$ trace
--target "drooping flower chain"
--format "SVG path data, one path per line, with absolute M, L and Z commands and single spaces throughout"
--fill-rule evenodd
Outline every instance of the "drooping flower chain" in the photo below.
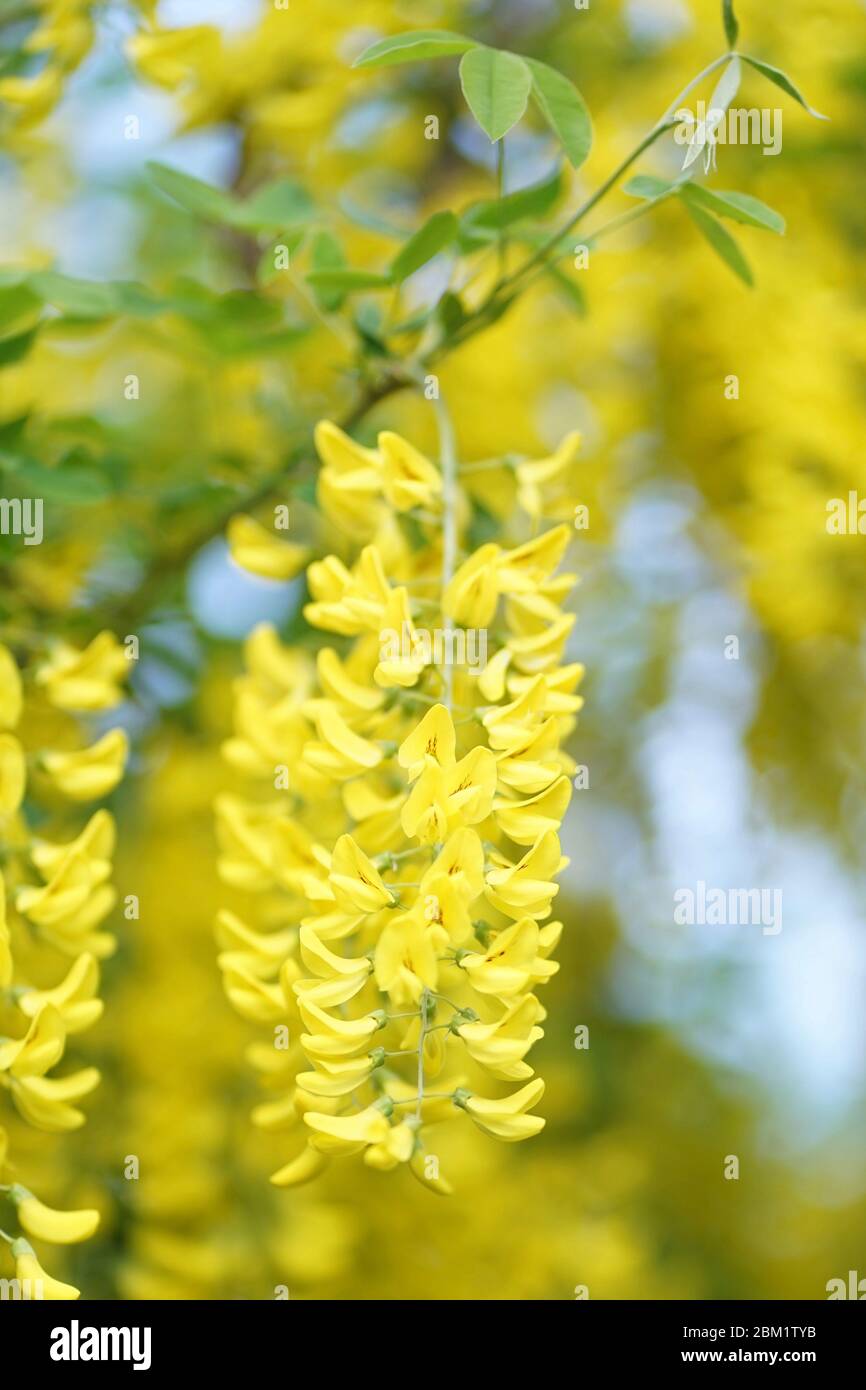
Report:
M 557 831 L 570 799 L 573 763 L 562 747 L 580 706 L 581 665 L 563 663 L 564 647 L 575 618 L 562 610 L 575 576 L 556 574 L 571 534 L 562 524 L 508 550 L 491 541 L 448 564 L 448 524 L 454 549 L 465 535 L 469 506 L 460 488 L 443 489 L 441 472 L 401 437 L 382 433 L 376 450 L 361 447 L 329 422 L 317 428 L 318 501 L 331 523 L 363 542 L 353 564 L 332 554 L 308 565 L 306 623 L 333 636 L 315 652 L 283 646 L 271 626 L 258 627 L 246 644 L 246 671 L 235 687 L 235 732 L 224 748 L 230 764 L 269 787 L 263 800 L 223 794 L 217 808 L 223 881 L 260 898 L 256 920 L 223 910 L 217 928 L 226 995 L 241 1014 L 274 1030 L 271 1041 L 254 1045 L 250 1054 L 271 1094 L 253 1117 L 265 1129 L 293 1132 L 291 1158 L 271 1181 L 288 1186 L 316 1176 L 334 1155 L 360 1153 L 370 1166 L 388 1170 L 403 1162 L 433 1190 L 450 1191 L 429 1138 L 428 1126 L 464 1111 L 485 1132 L 510 1142 L 537 1134 L 545 1120 L 532 1112 L 545 1088 L 526 1059 L 546 1015 L 536 992 L 559 968 L 551 958 L 562 929 L 550 916 L 563 860 Z M 304 554 L 249 517 L 237 517 L 228 534 L 235 560 L 257 574 L 285 578 L 297 570 Z M 551 459 L 524 466 L 518 477 L 525 509 L 537 520 L 545 492 L 573 462 L 576 440 L 571 436 Z
M 25 714 L 25 688 L 57 710 L 88 713 L 106 710 L 119 703 L 128 666 L 127 653 L 110 633 L 102 633 L 82 652 L 62 642 L 53 645 L 46 659 L 22 673 L 12 651 L 0 644 L 0 1102 L 5 1098 L 28 1124 L 50 1136 L 75 1131 L 86 1119 L 77 1104 L 97 1086 L 101 1075 L 92 1065 L 56 1077 L 50 1074 L 65 1058 L 67 1041 L 92 1026 L 103 1012 L 99 988 L 99 961 L 114 952 L 116 939 L 102 926 L 117 897 L 109 882 L 115 839 L 114 820 L 106 809 L 98 809 L 74 838 L 61 844 L 34 832 L 30 807 L 39 806 L 40 822 L 66 824 L 70 805 L 89 804 L 106 796 L 120 782 L 127 756 L 127 737 L 121 729 L 110 730 L 85 748 L 26 752 L 19 727 Z M 7 1130 L 0 1125 L 0 1253 L 8 1245 L 21 1298 L 76 1299 L 80 1290 L 47 1274 L 30 1240 L 62 1246 L 88 1239 L 100 1223 L 97 1210 L 57 1211 L 44 1204 L 24 1185 L 10 1150 Z

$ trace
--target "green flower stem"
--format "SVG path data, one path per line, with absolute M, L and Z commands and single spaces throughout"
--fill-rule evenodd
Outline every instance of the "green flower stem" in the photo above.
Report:
M 424 988 L 420 1001 L 420 1024 L 417 1057 L 418 1093 L 417 1098 L 416 1119 L 420 1122 L 422 1115 L 422 1108 L 424 1097 L 424 1069 L 423 1054 L 427 1028 L 427 1015 L 428 991 Z
M 457 553 L 457 482 L 458 468 L 456 442 L 452 422 L 446 405 L 440 394 L 434 402 L 439 439 L 443 491 L 442 546 L 442 560 L 441 583 L 443 600 L 454 573 Z M 446 663 L 444 674 L 445 704 L 450 714 L 453 709 L 453 669 L 451 663 Z M 450 634 L 453 629 L 452 619 L 443 610 L 442 617 L 448 645 L 447 650 L 451 651 Z
M 604 237 L 637 220 L 661 203 L 668 200 L 675 195 L 677 189 L 673 188 L 660 194 L 656 197 L 648 200 L 603 224 L 588 236 L 587 244 L 592 246 Z
M 474 335 L 480 327 L 493 318 L 507 305 L 507 300 L 522 292 L 541 274 L 546 273 L 551 256 L 558 250 L 561 240 L 575 229 L 584 218 L 618 183 L 622 177 L 649 147 L 676 124 L 675 114 L 691 91 L 721 66 L 728 63 L 736 54 L 726 52 L 709 64 L 687 84 L 674 100 L 661 118 L 595 191 L 581 205 L 562 227 L 549 238 L 513 272 L 500 280 L 486 300 L 451 339 L 440 345 L 440 349 L 450 350 Z

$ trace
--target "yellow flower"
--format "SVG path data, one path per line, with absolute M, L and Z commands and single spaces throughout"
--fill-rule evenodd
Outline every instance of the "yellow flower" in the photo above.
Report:
M 471 1056 L 496 1076 L 508 1079 L 522 1079 L 532 1075 L 531 1069 L 522 1060 L 532 1045 L 543 1036 L 543 1030 L 535 1024 L 544 1012 L 534 995 L 528 995 L 508 1007 L 500 1018 L 493 1023 L 469 1022 L 457 1027 L 456 1032 L 464 1041 Z
M 440 766 L 432 760 L 417 780 L 401 811 L 401 825 L 406 836 L 418 838 L 422 843 L 430 844 L 442 840 L 447 832 L 448 821 L 447 802 L 448 797 L 446 777 Z
M 546 508 L 567 488 L 581 445 L 581 435 L 577 431 L 568 433 L 551 456 L 539 460 L 523 462 L 517 465 L 518 503 L 534 522 L 540 520 Z
M 492 622 L 497 606 L 500 591 L 497 570 L 497 562 L 501 548 L 492 542 L 484 545 L 460 566 L 446 588 L 443 597 L 443 609 L 449 616 L 466 627 L 485 628 Z
M 441 477 L 438 470 L 408 442 L 392 432 L 383 432 L 377 437 L 382 463 L 383 490 L 387 500 L 397 511 L 407 511 L 414 507 L 430 508 L 436 501 L 442 489 Z
M 360 992 L 369 976 L 373 965 L 367 957 L 348 959 L 338 955 L 326 946 L 310 923 L 303 923 L 299 931 L 302 962 L 315 978 L 300 979 L 295 982 L 293 988 L 297 997 L 325 1009 L 343 1004 Z
M 45 1005 L 49 1005 L 57 1010 L 67 1034 L 73 1034 L 87 1029 L 102 1016 L 104 1002 L 95 996 L 99 985 L 99 967 L 93 954 L 84 952 L 75 961 L 60 984 L 51 989 L 44 990 L 28 989 L 20 992 L 17 1005 L 28 1018 L 35 1018 Z
M 382 752 L 378 746 L 353 731 L 333 703 L 327 700 L 316 700 L 305 703 L 304 712 L 315 724 L 319 738 L 308 742 L 304 749 L 303 762 L 333 780 L 341 780 L 363 770 L 372 770 L 382 762 Z
M 30 1244 L 22 1237 L 12 1243 L 11 1252 L 16 1261 L 16 1277 L 26 1291 L 25 1298 L 60 1301 L 58 1300 L 77 1300 L 80 1296 L 80 1290 L 55 1279 L 46 1273 L 40 1264 Z
M 280 1187 L 299 1186 L 317 1177 L 328 1164 L 327 1156 L 310 1143 L 296 1158 L 273 1174 L 270 1179 L 271 1184 Z
M 22 709 L 22 683 L 17 663 L 9 649 L 0 643 L 0 730 L 14 729 L 19 721 Z
M 44 1076 L 12 1077 L 12 1097 L 22 1117 L 37 1128 L 54 1133 L 73 1131 L 85 1122 L 85 1115 L 71 1103 L 82 1099 L 98 1085 L 101 1075 L 96 1068 L 84 1068 L 60 1080 Z
M 342 835 L 334 847 L 329 877 L 337 903 L 345 909 L 366 912 L 373 912 L 390 905 L 394 900 L 393 895 L 386 887 L 379 872 L 366 854 L 357 845 L 351 835 Z
M 116 729 L 110 731 L 89 747 L 76 752 L 43 752 L 40 758 L 40 766 L 54 788 L 64 796 L 73 801 L 90 801 L 104 797 L 117 786 L 123 774 L 128 755 L 128 740 L 123 730 Z
M 534 730 L 515 740 L 499 754 L 497 769 L 499 782 L 508 789 L 523 795 L 530 796 L 546 790 L 562 773 L 562 758 L 559 747 L 560 733 L 557 722 L 552 716 Z
M 6 990 L 11 983 L 13 975 L 13 960 L 11 948 L 11 940 L 7 918 L 5 881 L 2 872 L 0 872 L 0 990 Z
M 561 923 L 538 924 L 549 916 L 564 865 L 557 834 L 571 794 L 571 760 L 561 747 L 582 701 L 575 693 L 583 667 L 561 663 L 574 616 L 561 610 L 574 578 L 557 572 L 572 533 L 561 525 L 510 548 L 490 541 L 473 551 L 467 535 L 472 504 L 443 486 L 439 471 L 407 441 L 385 431 L 372 451 L 325 422 L 316 429 L 321 507 L 361 551 L 314 561 L 307 569 L 306 623 L 343 641 L 319 650 L 315 662 L 289 662 L 279 647 L 247 650 L 247 674 L 236 684 L 235 737 L 225 747 L 231 765 L 259 779 L 265 799 L 249 804 L 223 794 L 218 801 L 221 876 L 233 886 L 261 897 L 260 930 L 222 913 L 218 930 L 226 991 L 239 1013 L 266 1023 L 284 1004 L 298 1011 L 304 1028 L 291 1055 L 276 1059 L 266 1046 L 251 1055 L 272 1095 L 254 1111 L 255 1124 L 279 1134 L 304 1120 L 311 1144 L 272 1176 L 278 1187 L 306 1182 L 320 1171 L 324 1155 L 362 1153 L 366 1165 L 385 1171 L 404 1164 L 432 1191 L 451 1191 L 425 1164 L 424 1128 L 464 1110 L 496 1137 L 518 1140 L 538 1131 L 544 1122 L 526 1113 L 542 1093 L 539 1081 L 501 1102 L 469 1095 L 459 1064 L 471 1060 L 498 1078 L 520 1081 L 533 1076 L 526 1056 L 542 1034 L 544 1011 L 532 991 L 553 975 Z M 569 470 L 570 446 L 559 459 L 524 469 L 523 493 L 541 508 Z M 457 624 L 483 629 L 492 646 L 477 670 Z M 279 806 L 271 800 L 276 753 L 290 768 L 290 797 Z M 449 633 L 449 651 L 441 662 L 431 634 Z M 388 1107 L 408 1106 L 396 1120 Z
M 375 531 L 382 514 L 382 462 L 379 453 L 358 444 L 331 422 L 321 421 L 315 429 L 315 447 L 323 464 L 318 476 L 317 497 L 323 511 L 337 526 L 352 534 L 368 537 Z
M 401 1007 L 418 1002 L 425 987 L 435 989 L 438 979 L 437 954 L 428 926 L 418 914 L 402 914 L 387 924 L 380 935 L 375 954 L 375 976 L 380 989 L 387 994 L 394 1006 Z
M 54 1134 L 77 1130 L 86 1117 L 75 1105 L 99 1083 L 99 1071 L 88 1066 L 58 1079 L 48 1073 L 64 1058 L 67 1036 L 90 1027 L 101 1015 L 98 960 L 114 951 L 115 939 L 109 931 L 97 930 L 114 905 L 116 893 L 109 883 L 116 836 L 113 818 L 104 810 L 97 811 L 75 837 L 61 844 L 31 834 L 29 808 L 21 810 L 25 779 L 25 754 L 16 738 L 0 732 L 0 808 L 6 812 L 3 828 L 4 874 L 0 874 L 0 991 L 5 996 L 0 1043 L 0 1082 L 20 1115 L 32 1127 Z M 101 633 L 83 652 L 61 643 L 36 671 L 24 665 L 25 684 L 7 649 L 0 646 L 0 724 L 18 724 L 24 689 L 36 683 L 58 709 L 100 709 L 117 702 L 127 662 L 120 646 L 109 633 Z M 126 736 L 117 731 L 81 754 L 39 753 L 34 760 L 37 770 L 28 791 L 37 805 L 44 790 L 61 790 L 78 800 L 114 785 L 125 761 Z M 58 1245 L 86 1240 L 95 1232 L 100 1217 L 94 1209 L 58 1212 L 42 1202 L 18 1180 L 6 1189 L 23 1232 Z M 20 1279 L 35 1281 L 40 1291 L 26 1296 L 54 1298 L 78 1297 L 78 1290 L 53 1279 L 41 1269 L 24 1237 L 12 1242 Z M 7 883 L 14 886 L 15 915 L 7 922 Z M 0 1169 L 6 1162 L 6 1133 L 0 1129 Z M 63 974 L 54 957 L 69 958 Z M 34 881 L 34 868 L 44 882 Z
M 540 958 L 538 924 L 530 917 L 526 917 L 497 933 L 486 951 L 468 953 L 459 961 L 478 993 L 508 999 L 525 991 L 538 976 L 539 968 L 543 975 L 556 973 L 556 965 Z
M 571 534 L 567 526 L 561 525 L 499 556 L 496 567 L 497 584 L 500 592 L 510 595 L 535 593 L 550 577 L 562 559 L 571 539 Z M 571 576 L 564 576 L 565 592 L 572 586 L 573 580 Z
M 99 1224 L 99 1213 L 91 1208 L 71 1211 L 59 1211 L 46 1206 L 25 1188 L 15 1183 L 10 1190 L 9 1196 L 16 1207 L 19 1222 L 29 1236 L 54 1244 L 73 1244 L 89 1239 L 95 1232 Z
M 400 766 L 408 770 L 409 780 L 414 781 L 428 766 L 449 767 L 454 766 L 456 749 L 456 735 L 451 714 L 443 704 L 436 704 L 427 711 L 419 723 L 399 747 L 397 757 Z
M 503 797 L 494 801 L 492 808 L 498 824 L 506 835 L 518 845 L 531 845 L 549 831 L 555 831 L 561 823 L 570 802 L 572 787 L 568 778 L 560 777 L 544 790 L 523 800 L 513 800 Z
M 0 817 L 15 815 L 23 800 L 27 780 L 25 754 L 19 742 L 12 734 L 0 734 Z
M 403 1163 L 408 1163 L 414 1153 L 417 1141 L 417 1128 L 405 1120 L 390 1127 L 387 1136 L 383 1141 L 368 1146 L 364 1152 L 364 1163 L 381 1171 L 388 1171 Z
M 378 685 L 385 687 L 395 686 L 410 687 L 415 685 L 426 664 L 423 648 L 411 617 L 408 592 L 403 586 L 390 591 L 382 614 L 381 655 L 373 676 Z
M 465 1109 L 479 1127 L 495 1137 L 508 1142 L 518 1141 L 534 1136 L 544 1127 L 545 1122 L 543 1118 L 525 1113 L 541 1100 L 545 1087 L 541 1078 L 536 1078 L 516 1093 L 499 1100 L 492 1100 L 477 1096 L 470 1096 L 465 1102 Z
M 56 105 L 63 91 L 62 74 L 59 69 L 48 64 L 38 75 L 32 77 L 20 76 L 11 76 L 0 79 L 0 101 L 14 107 L 18 107 L 22 118 L 28 121 L 39 120 Z
M 66 1033 L 61 1016 L 53 1005 L 44 1005 L 31 1022 L 26 1034 L 21 1040 L 7 1040 L 0 1043 L 0 1072 L 8 1070 L 13 1077 L 42 1076 L 61 1059 L 65 1047 Z
M 63 642 L 56 644 L 48 661 L 36 669 L 36 683 L 44 688 L 51 703 L 62 709 L 77 711 L 98 711 L 116 706 L 124 696 L 119 684 L 128 676 L 129 661 L 124 650 L 112 633 L 105 631 L 99 634 L 82 652 Z
M 436 881 L 444 877 L 456 887 L 467 901 L 473 901 L 483 890 L 484 850 L 477 832 L 468 828 L 460 828 L 451 835 L 422 879 L 419 894 L 422 898 L 434 891 L 433 886 Z
M 294 578 L 304 564 L 308 553 L 303 547 L 278 539 L 273 533 L 250 516 L 239 514 L 232 518 L 227 529 L 227 538 L 232 560 L 241 568 L 262 578 L 279 581 L 286 581 Z
M 305 606 L 304 614 L 311 625 L 348 636 L 381 629 L 383 616 L 390 591 L 381 556 L 375 546 L 366 546 L 354 568 L 350 573 L 334 555 L 310 565 L 307 573 L 308 585 L 315 602 Z
M 347 1116 L 332 1116 L 313 1112 L 305 1114 L 304 1121 L 313 1132 L 310 1143 L 323 1154 L 346 1155 L 361 1151 L 370 1144 L 380 1144 L 388 1137 L 390 1126 L 381 1109 L 371 1106 L 359 1113 Z
M 297 1085 L 311 1095 L 319 1097 L 338 1097 L 350 1094 L 368 1080 L 374 1068 L 374 1058 L 370 1054 L 360 1057 L 336 1060 L 318 1059 L 316 1071 L 299 1073 L 297 1077 Z
M 222 966 L 224 988 L 230 1001 L 241 1016 L 253 1022 L 271 1023 L 284 1021 L 287 1011 L 286 999 L 281 985 L 265 981 L 252 971 L 239 964 L 226 965 L 223 961 Z
M 199 69 L 205 69 L 216 60 L 220 47 L 220 35 L 216 28 L 206 25 L 189 25 L 175 29 L 159 29 L 137 32 L 127 41 L 126 48 L 129 58 L 145 78 L 172 91 Z
M 44 877 L 48 877 L 60 869 L 67 859 L 83 857 L 90 865 L 93 883 L 99 882 L 109 875 L 116 842 L 116 830 L 113 818 L 107 810 L 101 808 L 92 816 L 76 839 L 66 844 L 56 844 L 36 838 L 32 841 L 31 858 Z
M 83 851 L 77 850 L 64 858 L 48 882 L 42 887 L 25 886 L 19 890 L 16 901 L 17 909 L 37 925 L 57 926 L 73 916 L 85 905 L 101 875 Z
M 309 1056 L 318 1061 L 355 1057 L 366 1051 L 371 1038 L 380 1029 L 381 1019 L 372 1015 L 353 1020 L 334 1017 L 309 1000 L 302 998 L 297 1002 L 305 1027 L 310 1031 L 301 1038 L 302 1045 Z
M 543 833 L 518 863 L 512 864 L 506 861 L 488 872 L 486 893 L 490 902 L 507 916 L 517 918 L 527 915 L 538 919 L 549 915 L 551 901 L 558 891 L 558 885 L 551 880 L 569 862 L 561 856 L 558 836 L 553 829 Z

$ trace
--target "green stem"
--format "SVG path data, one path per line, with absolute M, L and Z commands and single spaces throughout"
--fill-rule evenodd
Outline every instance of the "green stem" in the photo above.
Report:
M 661 118 L 614 170 L 569 218 L 565 224 L 545 241 L 513 272 L 502 279 L 487 298 L 447 344 L 447 351 L 472 337 L 489 318 L 502 307 L 503 295 L 515 295 L 521 292 L 541 274 L 546 273 L 549 256 L 558 250 L 560 244 L 616 185 L 642 154 L 675 124 L 675 114 L 691 91 L 722 65 L 727 63 L 737 55 L 727 52 L 709 64 L 687 84 L 674 100 Z
M 587 245 L 592 246 L 604 237 L 637 220 L 643 216 L 653 208 L 675 195 L 677 189 L 669 189 L 656 197 L 645 201 L 640 205 L 627 211 L 604 224 L 588 236 Z
M 505 138 L 504 136 L 496 143 L 496 169 L 497 195 L 500 200 L 504 197 L 505 183 Z M 506 274 L 506 238 L 504 228 L 500 228 L 497 237 L 497 246 L 499 270 L 500 277 Z
M 418 1064 L 417 1068 L 418 1082 L 416 1117 L 420 1122 L 422 1115 L 422 1108 L 424 1096 L 424 1060 L 423 1055 L 424 1045 L 427 1029 L 427 1016 L 428 992 L 425 988 L 422 992 L 420 1003 L 420 1023 L 418 1047 Z
M 442 612 L 448 653 L 452 652 L 451 635 L 453 620 L 444 612 L 444 597 L 454 573 L 457 549 L 457 452 L 453 426 L 444 400 L 439 395 L 434 402 L 438 430 L 443 487 L 443 525 L 441 582 L 443 608 Z M 445 704 L 450 713 L 453 708 L 453 669 L 450 662 L 446 662 L 444 674 L 445 694 Z

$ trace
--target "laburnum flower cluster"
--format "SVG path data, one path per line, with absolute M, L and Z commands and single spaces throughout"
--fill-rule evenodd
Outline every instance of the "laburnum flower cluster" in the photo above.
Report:
M 67 79 L 81 64 L 91 49 L 95 35 L 94 15 L 97 7 L 93 0 L 38 0 L 35 4 L 11 7 L 8 17 L 0 7 L 0 25 L 8 18 L 14 24 L 29 24 L 29 29 L 21 44 L 21 57 L 12 74 L 0 76 L 0 101 L 13 113 L 17 124 L 27 125 L 41 120 L 56 106 L 62 96 Z
M 103 632 L 83 652 L 62 642 L 54 645 L 45 659 L 22 672 L 12 651 L 0 644 L 0 1093 L 29 1125 L 52 1136 L 78 1129 L 86 1119 L 78 1104 L 99 1084 L 99 1071 L 91 1066 L 68 1069 L 67 1043 L 101 1018 L 99 962 L 115 950 L 115 937 L 103 926 L 117 897 L 110 881 L 115 840 L 115 823 L 107 809 L 97 809 L 72 839 L 56 840 L 48 831 L 74 825 L 69 811 L 105 797 L 120 781 L 127 757 L 127 738 L 121 729 L 110 730 L 88 746 L 26 752 L 27 705 L 46 705 L 50 723 L 67 720 L 50 712 L 90 713 L 107 710 L 120 702 L 129 664 L 124 649 L 111 634 Z M 30 1240 L 61 1246 L 88 1239 L 99 1225 L 97 1210 L 56 1211 L 43 1203 L 23 1183 L 10 1153 L 8 1131 L 0 1126 L 0 1253 L 7 1244 L 25 1298 L 77 1299 L 80 1290 L 47 1274 Z
M 287 1163 L 271 1179 L 281 1187 L 315 1177 L 335 1156 L 356 1154 L 383 1171 L 404 1164 L 433 1191 L 451 1190 L 429 1138 L 430 1126 L 462 1112 L 490 1136 L 513 1142 L 538 1134 L 545 1120 L 534 1112 L 545 1088 L 527 1059 L 546 1018 L 538 993 L 558 968 L 552 957 L 563 927 L 551 917 L 563 859 L 558 830 L 570 799 L 574 764 L 562 745 L 575 724 L 583 668 L 563 656 L 576 617 L 562 608 L 576 577 L 558 572 L 572 532 L 563 524 L 538 532 L 545 489 L 560 491 L 577 449 L 572 435 L 550 459 L 519 465 L 529 539 L 509 549 L 491 540 L 467 551 L 473 507 L 455 469 L 439 468 L 398 435 L 386 432 L 368 449 L 326 421 L 317 427 L 318 501 L 328 520 L 358 544 L 343 559 L 334 554 L 308 564 L 306 624 L 331 638 L 327 644 L 284 646 L 271 626 L 261 626 L 246 640 L 246 671 L 235 684 L 235 732 L 224 748 L 231 765 L 268 787 L 257 799 L 224 793 L 217 804 L 221 875 L 226 883 L 259 897 L 255 918 L 225 910 L 218 917 L 219 961 L 228 998 L 242 1016 L 272 1028 L 272 1039 L 253 1044 L 249 1055 L 271 1094 L 252 1115 L 263 1129 L 295 1133 Z M 236 560 L 257 574 L 286 577 L 300 553 L 250 518 L 238 518 L 228 534 Z

